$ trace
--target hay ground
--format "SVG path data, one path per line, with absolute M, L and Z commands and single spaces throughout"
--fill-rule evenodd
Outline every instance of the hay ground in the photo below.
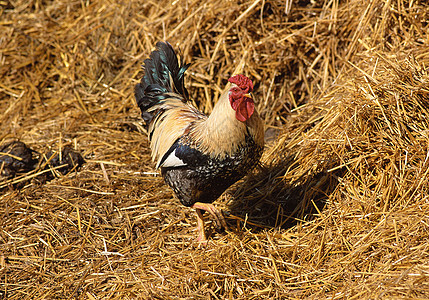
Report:
M 240 1 L 215 0 L 203 3 L 194 0 L 109 2 L 103 1 L 0 1 L 0 144 L 19 139 L 38 152 L 57 151 L 68 145 L 81 152 L 87 161 L 82 169 L 43 183 L 33 178 L 14 188 L 8 178 L 0 176 L 0 299 L 293 299 L 313 298 L 346 299 L 429 299 L 429 196 L 429 10 L 425 1 L 354 0 L 342 1 L 274 1 L 262 0 Z M 159 40 L 167 40 L 182 53 L 186 62 L 192 62 L 186 81 L 191 97 L 202 111 L 209 113 L 231 73 L 242 72 L 254 79 L 258 106 L 267 128 L 267 145 L 262 164 L 249 177 L 233 186 L 215 203 L 227 213 L 230 231 L 218 233 L 209 221 L 210 240 L 207 247 L 199 247 L 194 241 L 195 220 L 192 211 L 180 205 L 153 168 L 146 138 L 133 97 L 133 87 L 141 77 L 141 64 Z M 28 180 L 32 174 L 20 174 Z

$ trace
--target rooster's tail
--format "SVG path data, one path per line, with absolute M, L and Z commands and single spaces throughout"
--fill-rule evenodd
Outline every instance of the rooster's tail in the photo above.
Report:
M 171 45 L 167 42 L 158 42 L 156 45 L 157 49 L 151 53 L 150 58 L 146 59 L 143 66 L 144 72 L 144 76 L 139 84 L 137 84 L 135 88 L 135 96 L 137 103 L 142 113 L 142 117 L 146 124 L 146 129 L 149 125 L 155 112 L 152 111 L 148 112 L 149 109 L 155 105 L 159 104 L 162 100 L 172 97 L 172 93 L 176 94 L 181 97 L 182 101 L 187 101 L 188 97 L 188 93 L 184 85 L 184 74 L 190 64 L 183 65 L 182 61 L 179 63 L 175 52 Z

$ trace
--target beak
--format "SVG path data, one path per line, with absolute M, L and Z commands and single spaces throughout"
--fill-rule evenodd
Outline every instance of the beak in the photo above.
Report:
M 247 93 L 242 96 L 252 99 L 253 99 L 253 97 L 251 93 Z

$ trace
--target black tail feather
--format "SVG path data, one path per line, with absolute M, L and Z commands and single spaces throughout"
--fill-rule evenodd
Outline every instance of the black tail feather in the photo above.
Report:
M 135 96 L 137 104 L 141 110 L 143 119 L 146 123 L 146 127 L 148 126 L 153 117 L 153 113 L 146 112 L 149 108 L 166 98 L 171 97 L 165 93 L 175 93 L 180 95 L 183 99 L 183 101 L 187 101 L 188 97 L 188 92 L 184 86 L 184 74 L 190 64 L 183 64 L 182 60 L 179 62 L 176 54 L 171 45 L 167 42 L 158 42 L 156 45 L 157 49 L 151 53 L 149 58 L 144 61 L 143 70 L 144 68 L 144 75 L 140 83 L 137 84 L 135 88 Z

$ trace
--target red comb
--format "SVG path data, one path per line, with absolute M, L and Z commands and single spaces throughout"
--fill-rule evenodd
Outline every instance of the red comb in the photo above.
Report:
M 245 92 L 252 92 L 253 90 L 253 84 L 251 80 L 247 77 L 245 75 L 239 74 L 229 78 L 229 80 L 228 81 L 237 85 L 240 89 L 245 90 L 247 91 Z

